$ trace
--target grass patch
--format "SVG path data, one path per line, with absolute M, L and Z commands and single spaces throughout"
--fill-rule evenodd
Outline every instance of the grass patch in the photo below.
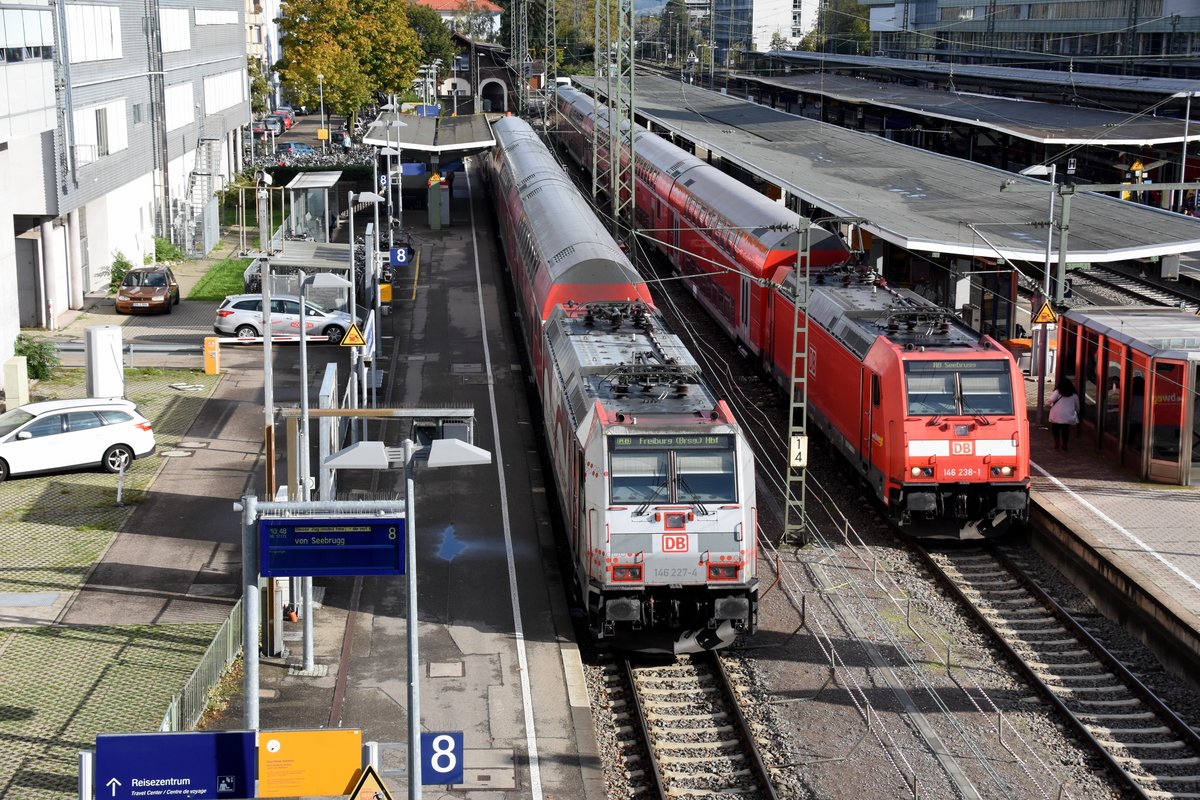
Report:
M 197 725 L 197 730 L 209 730 L 218 729 L 223 721 L 229 713 L 232 702 L 242 690 L 242 683 L 244 672 L 244 661 L 240 655 L 222 676 L 218 684 L 210 690 L 207 705 Z
M 223 300 L 228 295 L 239 294 L 244 291 L 243 273 L 253 259 L 246 258 L 226 258 L 213 265 L 187 296 L 189 300 L 213 301 Z

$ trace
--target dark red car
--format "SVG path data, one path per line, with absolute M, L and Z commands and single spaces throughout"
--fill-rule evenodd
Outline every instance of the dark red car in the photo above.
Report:
M 170 313 L 173 306 L 180 302 L 180 292 L 178 283 L 170 268 L 163 266 L 145 266 L 131 268 L 126 274 L 119 287 L 115 304 L 118 313 L 133 313 L 146 312 Z

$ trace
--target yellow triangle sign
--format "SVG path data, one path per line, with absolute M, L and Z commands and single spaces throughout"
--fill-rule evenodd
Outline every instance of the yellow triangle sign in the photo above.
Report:
M 348 796 L 347 800 L 392 800 L 392 796 L 376 772 L 373 766 L 368 765 L 363 771 L 355 787 Z
M 1056 323 L 1057 318 L 1050 305 L 1049 301 L 1044 301 L 1032 319 L 1032 324 L 1051 324 Z
M 349 329 L 341 340 L 340 345 L 346 347 L 365 346 L 366 342 L 356 323 L 352 323 Z

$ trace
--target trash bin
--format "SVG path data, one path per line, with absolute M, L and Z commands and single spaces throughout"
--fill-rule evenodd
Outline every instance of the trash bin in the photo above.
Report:
M 1031 373 L 1032 355 L 1032 343 L 1031 339 L 1023 338 L 1006 339 L 1003 343 L 1012 354 L 1016 360 L 1019 368 L 1022 372 L 1027 374 Z

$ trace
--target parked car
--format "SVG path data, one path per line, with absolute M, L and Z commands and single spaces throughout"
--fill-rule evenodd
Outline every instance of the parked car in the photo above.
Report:
M 263 335 L 264 325 L 261 294 L 242 294 L 226 297 L 215 312 L 214 329 L 218 334 L 243 338 L 259 337 Z M 305 309 L 305 328 L 308 336 L 326 336 L 331 344 L 339 344 L 352 322 L 350 315 L 344 312 L 326 310 L 309 301 Z M 274 336 L 300 336 L 300 298 L 288 295 L 273 295 L 271 299 L 271 325 Z
M 317 151 L 312 145 L 306 143 L 292 142 L 280 143 L 276 145 L 276 155 L 306 156 L 315 155 Z
M 119 287 L 115 303 L 117 312 L 126 314 L 138 312 L 157 312 L 169 314 L 174 306 L 180 302 L 180 292 L 178 283 L 170 268 L 163 266 L 145 266 L 131 268 L 123 278 Z
M 279 107 L 272 112 L 272 116 L 277 116 L 283 119 L 285 126 L 285 130 L 290 130 L 294 125 L 296 120 L 294 112 L 288 107 Z
M 280 115 L 271 114 L 264 117 L 264 121 L 273 126 L 272 132 L 276 135 L 280 135 L 287 130 L 287 126 L 286 119 Z
M 265 133 L 270 133 L 276 135 L 282 135 L 284 128 L 284 124 L 282 118 L 273 116 L 268 116 L 260 120 L 255 122 L 252 127 L 252 132 L 257 135 L 261 136 Z
M 38 402 L 17 407 L 0 415 L 0 482 L 11 476 L 99 466 L 111 473 L 128 468 L 134 459 L 152 454 L 157 448 L 151 423 L 137 411 L 135 404 L 126 400 L 89 398 Z

